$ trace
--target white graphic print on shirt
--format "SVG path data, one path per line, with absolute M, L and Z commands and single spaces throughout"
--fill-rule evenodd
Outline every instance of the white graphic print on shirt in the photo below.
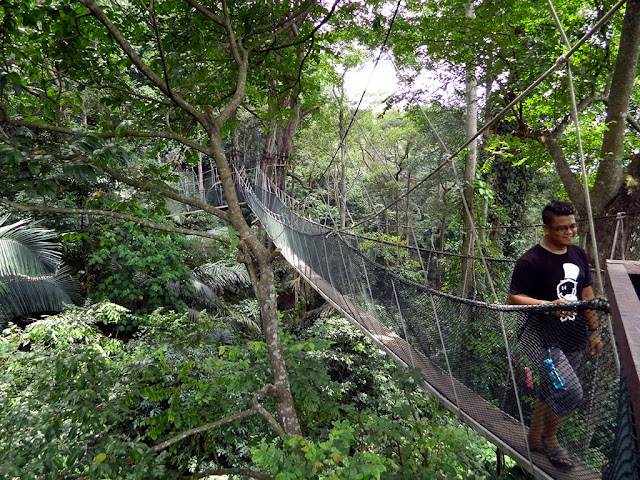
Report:
M 564 279 L 560 281 L 556 288 L 557 292 L 558 298 L 563 299 L 569 302 L 575 302 L 578 300 L 577 293 L 577 286 L 578 284 L 577 279 L 581 269 L 576 265 L 572 263 L 563 263 L 564 275 Z M 567 321 L 575 320 L 576 315 L 574 314 L 561 318 L 562 322 Z

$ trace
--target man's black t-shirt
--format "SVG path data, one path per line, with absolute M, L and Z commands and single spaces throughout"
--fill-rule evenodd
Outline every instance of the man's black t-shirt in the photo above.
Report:
M 571 301 L 582 300 L 581 295 L 582 289 L 592 284 L 587 256 L 584 250 L 574 245 L 569 245 L 565 254 L 553 254 L 538 244 L 529 249 L 516 263 L 511 282 L 510 294 L 524 294 L 537 299 L 551 301 L 561 298 Z M 586 340 L 585 318 L 580 314 L 564 320 L 553 314 L 531 314 L 527 320 L 525 332 L 536 336 L 542 347 L 557 346 L 566 351 L 578 351 L 584 348 Z

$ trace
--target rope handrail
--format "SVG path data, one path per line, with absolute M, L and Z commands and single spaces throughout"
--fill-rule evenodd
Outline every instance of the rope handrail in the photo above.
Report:
M 396 280 L 412 286 L 418 290 L 426 292 L 444 298 L 453 300 L 457 303 L 484 308 L 497 311 L 504 311 L 519 312 L 540 310 L 545 311 L 579 310 L 588 309 L 593 309 L 605 312 L 609 312 L 608 302 L 603 298 L 599 298 L 591 300 L 575 302 L 570 304 L 547 304 L 540 306 L 494 304 L 466 298 L 447 293 L 425 285 L 414 282 L 398 275 L 387 268 L 368 257 L 355 247 L 342 239 L 341 243 L 375 267 L 384 270 L 388 276 Z M 288 220 L 288 217 L 275 213 L 268 209 L 255 195 L 255 198 L 262 206 L 265 213 L 282 225 L 287 227 L 296 232 L 311 236 L 315 235 L 295 229 Z M 324 233 L 316 233 L 316 235 L 324 236 L 329 235 L 341 238 L 340 233 L 333 231 L 329 231 Z M 250 188 L 244 192 L 250 195 L 252 191 L 248 181 L 246 178 L 241 182 L 245 188 Z M 290 215 L 297 216 L 294 212 L 289 212 Z M 309 220 L 298 217 L 306 222 Z

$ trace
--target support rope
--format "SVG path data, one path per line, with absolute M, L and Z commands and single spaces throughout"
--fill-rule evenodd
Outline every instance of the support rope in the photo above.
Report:
M 394 24 L 398 13 L 401 6 L 402 0 L 398 0 L 396 4 L 392 18 L 386 32 L 385 38 L 372 70 L 371 74 L 361 95 L 359 101 L 348 125 L 331 160 L 321 175 L 320 179 L 324 178 L 331 167 L 339 152 L 342 144 L 345 140 L 355 120 L 360 109 L 370 82 L 385 50 Z
M 409 337 L 407 331 L 406 322 L 403 315 L 398 296 L 394 280 L 392 279 L 391 283 L 392 285 L 392 289 L 396 306 L 398 310 L 398 313 L 402 328 L 405 342 L 409 342 Z M 409 364 L 414 368 L 416 364 L 413 358 L 413 351 L 409 349 Z
M 516 403 L 525 440 L 525 443 L 528 454 L 529 462 L 533 465 L 531 453 L 527 438 L 524 414 L 520 397 L 517 386 L 516 375 L 508 340 L 505 322 L 501 311 L 498 316 L 507 356 L 510 378 L 515 391 Z M 496 303 L 499 301 L 494 282 L 489 270 L 486 259 L 484 255 L 482 247 L 478 245 L 478 249 L 485 272 L 490 290 Z M 447 147 L 440 135 L 420 104 L 419 109 L 436 136 L 444 151 L 448 153 Z M 468 233 L 475 236 L 475 221 L 463 194 L 462 197 L 462 202 L 466 213 L 471 222 L 472 231 Z M 455 162 L 451 161 L 451 165 L 454 172 L 454 178 L 459 184 L 459 176 L 456 167 Z M 475 237 L 472 242 L 477 243 Z M 452 159 L 451 154 L 448 158 Z
M 575 128 L 583 186 L 586 207 L 590 230 L 590 235 L 596 267 L 596 275 L 599 293 L 604 293 L 604 285 L 596 236 L 587 175 L 581 138 L 580 133 L 579 116 L 578 112 L 571 66 L 569 61 L 567 61 L 568 84 L 569 88 L 572 111 L 572 116 Z M 553 5 L 552 0 L 547 0 L 550 9 L 557 28 L 567 49 L 571 51 L 572 47 L 562 25 Z M 617 372 L 620 373 L 620 365 L 617 348 L 617 346 L 614 341 L 612 345 Z M 614 338 L 613 326 L 611 322 L 607 322 L 607 327 L 612 338 Z

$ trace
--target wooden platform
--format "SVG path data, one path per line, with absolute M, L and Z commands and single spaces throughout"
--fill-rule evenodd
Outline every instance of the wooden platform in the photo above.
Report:
M 639 375 L 640 365 L 640 261 L 606 260 L 607 278 L 606 290 L 610 304 L 614 330 L 618 345 L 619 355 L 622 371 L 626 379 L 632 406 L 635 418 L 640 418 L 640 379 Z M 640 421 L 636 425 L 636 436 L 640 439 Z
M 524 469 L 537 478 L 544 479 L 573 480 L 577 479 L 584 480 L 601 479 L 601 474 L 588 465 L 577 463 L 576 467 L 568 472 L 560 470 L 551 465 L 543 454 L 529 453 L 525 441 L 527 430 L 520 422 L 494 406 L 446 373 L 401 337 L 356 306 L 328 283 L 325 279 L 316 273 L 290 250 L 283 246 L 280 251 L 290 264 L 329 302 L 338 309 L 401 364 L 419 369 L 425 382 L 426 389 L 446 407 L 472 428 L 498 447 L 507 455 L 512 458 Z M 640 341 L 640 336 L 635 337 Z

